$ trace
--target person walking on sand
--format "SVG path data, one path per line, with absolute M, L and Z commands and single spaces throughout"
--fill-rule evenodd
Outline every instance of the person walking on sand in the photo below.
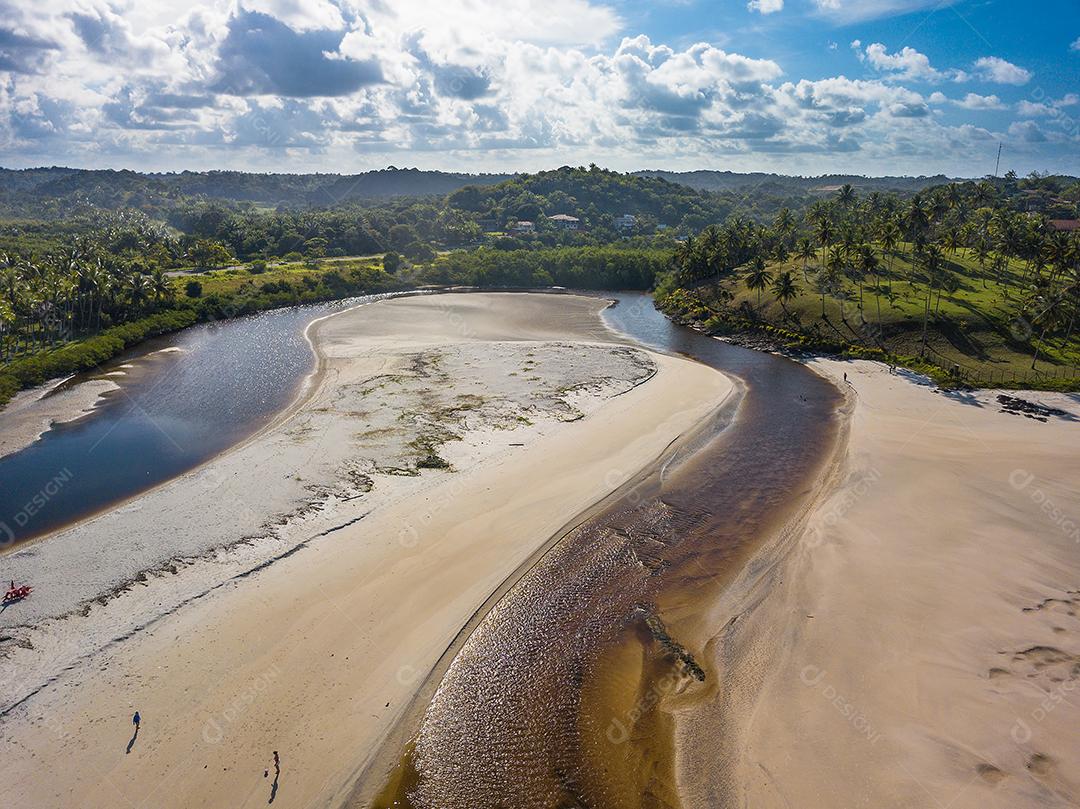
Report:
M 129 755 L 137 740 L 141 724 L 141 718 L 140 714 L 137 710 L 132 717 L 132 723 L 135 729 L 133 735 L 129 741 L 125 752 Z

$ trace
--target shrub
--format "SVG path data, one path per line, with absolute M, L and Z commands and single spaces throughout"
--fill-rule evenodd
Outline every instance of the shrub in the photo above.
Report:
M 189 280 L 185 286 L 185 295 L 190 298 L 199 298 L 202 294 L 202 285 L 200 281 L 196 280 Z
M 108 329 L 97 336 L 53 350 L 15 360 L 5 370 L 4 375 L 16 379 L 22 388 L 41 384 L 48 379 L 86 370 L 97 366 L 120 353 L 127 347 L 153 336 L 185 328 L 195 322 L 197 314 L 189 309 L 172 310 Z
M 21 385 L 18 379 L 8 374 L 0 374 L 0 405 L 6 404 L 20 389 Z

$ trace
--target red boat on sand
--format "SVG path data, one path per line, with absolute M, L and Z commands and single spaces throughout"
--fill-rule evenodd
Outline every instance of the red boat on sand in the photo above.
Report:
M 15 586 L 13 582 L 12 585 L 3 596 L 2 603 L 6 605 L 19 601 L 29 596 L 32 591 L 32 587 L 28 585 Z

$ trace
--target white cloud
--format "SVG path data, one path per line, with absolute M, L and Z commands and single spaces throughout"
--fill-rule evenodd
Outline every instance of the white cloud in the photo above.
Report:
M 1071 51 L 1080 51 L 1080 36 L 1075 41 L 1071 43 L 1070 48 Z
M 778 12 L 783 10 L 784 6 L 784 0 L 750 0 L 747 4 L 748 10 L 757 11 L 764 15 Z
M 1042 143 L 1048 140 L 1047 136 L 1038 125 L 1033 121 L 1027 121 L 1023 122 L 1015 122 L 1011 124 L 1008 130 L 1008 134 L 1013 138 L 1026 143 Z
M 890 54 L 883 43 L 872 43 L 861 49 L 861 40 L 853 40 L 851 46 L 860 60 L 865 62 L 878 71 L 888 74 L 890 79 L 911 81 L 938 82 L 948 79 L 955 81 L 966 81 L 968 77 L 964 71 L 952 69 L 943 71 L 932 67 L 929 58 L 924 54 L 908 46 L 903 47 L 900 51 Z
M 1017 113 L 1023 117 L 1057 117 L 1063 115 L 1065 108 L 1080 104 L 1080 95 L 1069 93 L 1058 99 L 1047 98 L 1042 92 L 1033 94 L 1036 101 L 1021 100 L 1017 105 Z
M 626 23 L 601 0 L 444 0 L 436 18 L 429 0 L 244 0 L 243 9 L 225 0 L 161 0 L 152 4 L 105 5 L 103 0 L 44 0 L 14 6 L 12 26 L 21 34 L 0 56 L 12 62 L 0 87 L 0 148 L 7 163 L 120 164 L 172 168 L 201 166 L 267 168 L 267 153 L 291 170 L 352 168 L 405 161 L 447 168 L 473 162 L 489 169 L 535 168 L 620 154 L 633 168 L 657 158 L 669 165 L 721 157 L 733 168 L 743 160 L 784 170 L 922 170 L 928 160 L 968 159 L 972 144 L 990 137 L 983 128 L 945 126 L 929 106 L 953 103 L 957 109 L 995 109 L 996 96 L 971 96 L 951 103 L 942 92 L 926 97 L 904 83 L 956 79 L 960 71 L 934 68 L 926 56 L 908 47 L 891 54 L 883 45 L 851 44 L 876 74 L 864 79 L 785 80 L 782 64 L 704 42 L 676 48 L 639 36 L 621 36 Z M 835 0 L 836 9 L 850 13 L 852 4 Z M 762 0 L 760 13 L 780 2 Z M 1038 135 L 1017 129 L 1031 144 Z
M 847 24 L 912 12 L 928 8 L 941 8 L 954 4 L 960 0 L 813 0 L 818 13 L 839 24 Z
M 1030 81 L 1033 74 L 1025 69 L 998 57 L 989 56 L 978 59 L 974 64 L 977 75 L 985 81 L 1002 84 L 1023 85 Z
M 969 93 L 962 99 L 953 101 L 954 105 L 970 110 L 1000 110 L 1006 108 L 997 95 L 981 95 L 974 93 Z
M 879 42 L 867 46 L 864 55 L 866 60 L 876 69 L 880 71 L 898 71 L 898 78 L 911 79 L 936 80 L 940 78 L 939 72 L 931 67 L 928 57 L 910 47 L 905 46 L 902 50 L 894 54 L 889 54 L 885 46 Z

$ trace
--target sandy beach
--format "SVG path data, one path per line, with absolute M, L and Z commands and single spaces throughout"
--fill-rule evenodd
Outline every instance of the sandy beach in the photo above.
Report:
M 219 459 L 114 511 L 5 558 L 42 584 L 30 611 L 3 613 L 2 749 L 12 797 L 33 806 L 154 806 L 343 805 L 379 751 L 396 750 L 416 692 L 473 614 L 523 563 L 715 410 L 734 391 L 731 381 L 701 365 L 623 345 L 597 318 L 604 301 L 572 296 L 472 294 L 389 300 L 328 318 L 310 330 L 321 359 L 314 391 L 280 423 Z M 1059 413 L 1003 407 L 996 391 L 949 393 L 876 363 L 811 360 L 809 365 L 845 391 L 844 429 L 807 509 L 759 548 L 693 621 L 717 633 L 696 652 L 707 670 L 721 673 L 706 700 L 664 693 L 658 704 L 673 728 L 678 799 L 685 807 L 1068 807 L 1080 804 L 1080 616 L 1080 403 L 1075 395 L 1013 393 Z M 180 558 L 160 561 L 160 546 L 145 537 L 173 531 Z M 134 737 L 129 717 L 137 709 L 144 725 Z
M 979 808 L 1080 806 L 1080 617 L 1080 434 L 1077 396 L 1006 392 L 1068 412 L 1039 419 L 1002 411 L 995 391 L 945 394 L 911 375 L 892 375 L 880 363 L 819 361 L 811 365 L 849 391 L 850 439 L 831 494 L 816 506 L 800 534 L 766 547 L 725 596 L 722 609 L 737 619 L 713 643 L 715 658 L 729 672 L 727 687 L 710 715 L 678 715 L 685 803 L 689 806 L 828 807 L 865 806 Z M 719 754 L 694 747 L 697 731 L 723 720 L 730 741 Z
M 530 555 L 591 505 L 609 494 L 717 407 L 734 389 L 726 378 L 702 365 L 621 345 L 597 317 L 605 301 L 572 296 L 475 294 L 401 299 L 374 304 L 323 320 L 311 333 L 321 355 L 318 386 L 302 406 L 258 438 L 133 502 L 4 558 L 19 579 L 35 580 L 34 611 L 3 613 L 2 748 L 8 795 L 27 806 L 247 806 L 275 800 L 289 806 L 338 804 L 426 675 L 474 611 Z M 163 534 L 181 551 L 178 559 L 160 560 Z M 143 725 L 134 736 L 130 715 L 139 710 Z
M 116 382 L 99 378 L 88 380 L 70 388 L 55 380 L 40 386 L 20 392 L 0 411 L 0 457 L 19 451 L 34 441 L 54 424 L 72 421 L 90 413 L 102 396 L 117 388 Z

